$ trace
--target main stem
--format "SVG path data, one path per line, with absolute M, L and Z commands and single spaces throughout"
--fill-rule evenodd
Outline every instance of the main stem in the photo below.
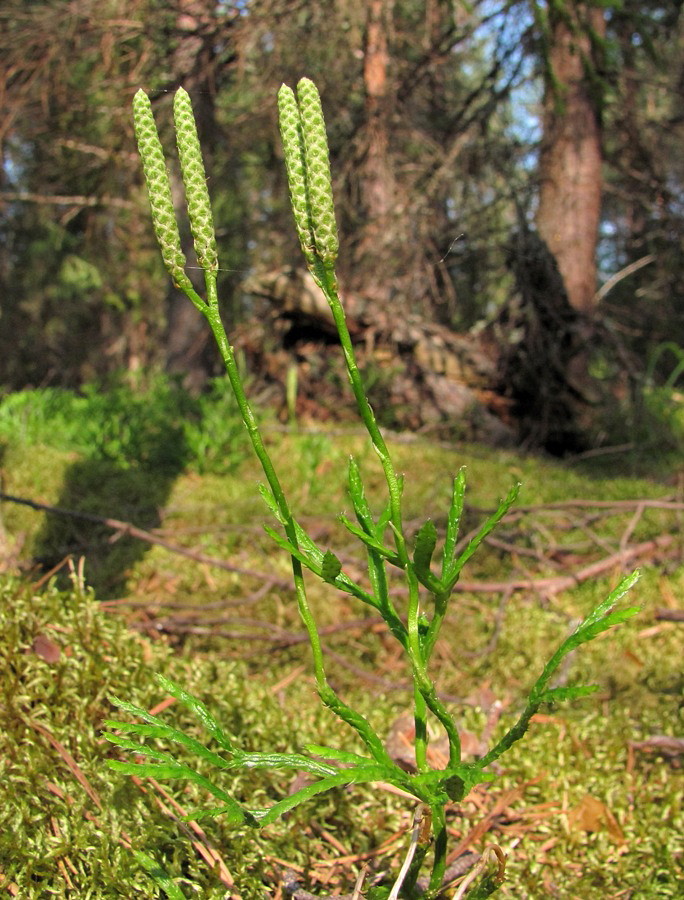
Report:
M 269 454 L 263 442 L 257 422 L 244 390 L 232 348 L 229 343 L 220 315 L 215 274 L 206 272 L 205 279 L 207 294 L 207 302 L 201 309 L 210 326 L 220 352 L 237 403 L 255 453 L 260 462 L 282 518 L 288 539 L 294 547 L 298 547 L 295 525 L 288 503 Z M 344 703 L 327 682 L 320 639 L 307 599 L 302 565 L 299 560 L 291 556 L 294 584 L 299 613 L 305 626 L 311 647 L 318 693 L 325 705 L 329 706 L 341 719 L 355 729 L 377 761 L 395 767 L 382 742 L 365 718 Z
M 314 278 L 323 291 L 331 310 L 340 339 L 351 385 L 360 414 L 381 463 L 388 489 L 390 504 L 390 522 L 400 563 L 405 573 L 409 591 L 407 622 L 408 642 L 407 650 L 410 658 L 414 683 L 416 687 L 414 709 L 416 732 L 415 744 L 417 764 L 422 771 L 427 770 L 427 738 L 425 706 L 429 708 L 445 728 L 450 745 L 450 766 L 460 763 L 460 737 L 448 711 L 438 699 L 427 671 L 427 659 L 421 644 L 419 630 L 419 585 L 409 557 L 403 530 L 402 490 L 386 444 L 366 395 L 358 367 L 342 304 L 339 297 L 334 269 L 317 260 L 310 268 Z

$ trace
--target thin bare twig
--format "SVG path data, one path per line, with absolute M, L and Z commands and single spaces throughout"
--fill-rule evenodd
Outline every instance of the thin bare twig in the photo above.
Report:
M 368 870 L 368 863 L 361 868 L 351 896 L 351 900 L 359 900 L 362 896 L 361 892 L 362 890 L 364 880 Z
M 674 535 L 661 535 L 651 540 L 645 541 L 590 564 L 570 574 L 549 577 L 522 579 L 500 582 L 458 582 L 453 590 L 470 593 L 494 593 L 506 590 L 523 590 L 534 591 L 549 596 L 574 587 L 590 579 L 607 573 L 614 569 L 621 569 L 629 563 L 630 565 L 641 557 L 647 556 L 672 548 L 677 543 Z
M 647 265 L 653 262 L 656 258 L 655 254 L 648 254 L 624 267 L 609 278 L 596 293 L 593 300 L 598 303 L 610 292 L 615 285 L 625 278 Z
M 396 880 L 388 896 L 387 900 L 397 900 L 398 896 L 411 864 L 419 841 L 422 829 L 424 817 L 428 814 L 428 810 L 422 802 L 414 812 L 413 827 L 408 850 Z
M 15 202 L 29 202 L 41 205 L 72 206 L 84 208 L 95 207 L 135 209 L 135 204 L 127 199 L 109 196 L 97 197 L 81 195 L 46 195 L 23 191 L 18 192 L 4 191 L 0 193 L 0 201 L 5 200 Z
M 488 845 L 485 849 L 480 859 L 468 875 L 462 881 L 457 891 L 454 895 L 453 900 L 461 900 L 469 886 L 486 867 L 491 860 L 495 859 L 498 865 L 498 869 L 496 877 L 497 883 L 503 881 L 506 863 L 506 856 L 498 845 Z
M 684 609 L 657 608 L 654 613 L 654 618 L 661 621 L 684 622 Z

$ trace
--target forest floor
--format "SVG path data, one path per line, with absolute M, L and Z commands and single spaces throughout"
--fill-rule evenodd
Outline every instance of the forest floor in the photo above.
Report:
M 153 854 L 189 897 L 283 898 L 282 870 L 292 870 L 305 888 L 320 896 L 350 891 L 362 865 L 372 873 L 396 871 L 405 853 L 413 810 L 404 799 L 374 787 L 345 788 L 313 799 L 255 837 L 215 819 L 185 824 L 178 816 L 206 801 L 196 787 L 139 782 L 109 772 L 103 761 L 115 752 L 100 736 L 104 720 L 114 715 L 111 694 L 163 713 L 172 723 L 188 720 L 151 679 L 162 671 L 199 696 L 247 749 L 294 750 L 311 741 L 353 748 L 353 740 L 316 700 L 309 653 L 289 582 L 289 561 L 262 530 L 269 517 L 256 488 L 260 473 L 249 459 L 236 459 L 228 473 L 154 472 L 108 465 L 56 446 L 9 441 L 2 452 L 3 494 L 91 515 L 90 520 L 5 501 L 0 521 L 5 573 L 0 576 L 0 777 L 7 793 L 0 810 L 0 897 L 158 897 L 128 848 Z M 681 472 L 638 479 L 588 462 L 573 465 L 476 446 L 451 446 L 397 436 L 390 440 L 397 471 L 406 473 L 405 518 L 414 533 L 428 516 L 443 530 L 453 476 L 465 464 L 468 477 L 464 536 L 477 526 L 515 480 L 524 483 L 519 502 L 465 570 L 435 654 L 433 676 L 462 730 L 467 752 L 478 753 L 483 732 L 509 724 L 546 659 L 579 620 L 615 586 L 620 575 L 637 567 L 643 572 L 627 603 L 642 607 L 639 615 L 573 655 L 561 676 L 566 683 L 598 683 L 597 694 L 536 715 L 527 736 L 502 759 L 495 781 L 477 788 L 449 812 L 450 859 L 498 843 L 509 858 L 501 897 L 583 899 L 680 897 L 684 884 L 682 661 L 684 624 L 672 620 L 684 605 L 684 485 Z M 397 746 L 412 696 L 399 650 L 371 609 L 311 579 L 311 604 L 321 630 L 331 684 Z M 297 515 L 320 545 L 334 549 L 349 574 L 363 578 L 360 556 L 336 515 L 351 511 L 345 485 L 348 455 L 353 452 L 366 478 L 370 505 L 381 506 L 381 471 L 370 444 L 358 434 L 271 429 L 266 436 Z M 290 777 L 251 773 L 237 775 L 230 788 L 250 804 L 288 792 Z

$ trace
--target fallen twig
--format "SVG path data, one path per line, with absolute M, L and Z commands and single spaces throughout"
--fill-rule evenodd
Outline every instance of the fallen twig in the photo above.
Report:
M 626 546 L 626 539 L 632 532 L 635 522 L 645 509 L 684 510 L 684 503 L 665 499 L 653 500 L 643 499 L 626 501 L 592 501 L 577 499 L 552 503 L 518 507 L 516 513 L 547 510 L 596 507 L 602 509 L 635 510 L 635 515 L 622 539 L 620 550 L 568 574 L 540 577 L 521 578 L 498 582 L 478 581 L 459 581 L 453 590 L 463 593 L 509 593 L 525 590 L 548 596 L 570 589 L 588 580 L 607 573 L 614 569 L 623 569 L 641 558 L 680 546 L 674 535 L 664 534 L 632 546 Z M 257 578 L 280 589 L 291 590 L 291 583 L 282 577 L 237 566 L 227 561 L 178 545 L 125 521 L 90 513 L 53 506 L 26 498 L 0 492 L 0 499 L 53 514 L 78 518 L 100 524 L 122 534 L 162 547 L 171 552 L 204 564 L 246 576 Z
M 656 620 L 677 622 L 684 622 L 684 609 L 657 608 L 654 613 L 654 617 Z
M 274 575 L 240 567 L 221 559 L 208 556 L 200 552 L 173 543 L 128 522 L 81 511 L 63 508 L 0 492 L 0 500 L 27 506 L 31 508 L 53 514 L 76 518 L 100 524 L 115 531 L 148 543 L 160 546 L 175 554 L 187 557 L 197 562 L 202 563 L 231 572 L 264 580 L 281 588 L 292 590 L 291 583 L 286 579 Z
M 530 590 L 549 596 L 574 587 L 586 581 L 615 569 L 623 569 L 627 564 L 631 564 L 640 558 L 671 548 L 677 542 L 674 535 L 659 535 L 658 537 L 618 551 L 609 556 L 567 575 L 522 579 L 499 582 L 471 582 L 459 581 L 453 590 L 470 593 L 493 593 L 505 591 Z

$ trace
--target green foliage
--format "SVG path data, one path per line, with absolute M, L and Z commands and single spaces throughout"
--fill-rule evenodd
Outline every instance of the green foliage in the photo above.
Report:
M 154 892 L 141 885 L 137 865 L 121 839 L 129 824 L 126 812 L 137 793 L 131 784 L 117 784 L 105 772 L 106 748 L 99 742 L 98 732 L 108 711 L 107 690 L 124 691 L 142 703 L 150 703 L 150 676 L 145 657 L 157 667 L 168 664 L 168 651 L 160 644 L 154 648 L 127 629 L 123 621 L 104 617 L 93 597 L 74 576 L 72 588 L 62 592 L 51 586 L 39 594 L 27 584 L 5 576 L 0 579 L 0 666 L 0 769 L 6 800 L 0 807 L 0 869 L 8 884 L 16 883 L 20 896 L 32 900 L 66 891 L 66 883 L 58 861 L 68 860 L 69 882 L 76 896 L 155 896 Z M 176 829 L 151 807 L 136 827 L 156 846 L 170 845 L 176 838 Z
M 634 377 L 633 397 L 616 405 L 606 418 L 603 426 L 610 436 L 611 442 L 617 445 L 628 442 L 630 451 L 628 458 L 632 471 L 653 471 L 654 460 L 660 464 L 663 474 L 677 467 L 684 451 L 684 392 L 681 387 L 684 382 L 684 349 L 672 341 L 663 341 L 650 354 L 645 374 Z
M 349 492 L 360 528 L 344 517 L 345 528 L 360 539 L 367 558 L 370 593 L 344 572 L 339 558 L 327 548 L 324 552 L 295 518 L 245 394 L 236 361 L 219 315 L 214 257 L 198 246 L 197 254 L 205 259 L 206 300 L 185 286 L 186 295 L 207 319 L 221 352 L 239 409 L 267 482 L 260 492 L 285 534 L 267 528 L 267 532 L 290 556 L 298 608 L 310 642 L 317 690 L 322 703 L 355 733 L 365 750 L 362 754 L 332 751 L 332 759 L 343 766 L 318 761 L 316 749 L 307 755 L 243 751 L 232 736 L 227 736 L 206 706 L 178 685 L 164 678 L 160 682 L 167 692 L 192 710 L 221 749 L 219 753 L 127 700 L 112 699 L 119 708 L 143 720 L 143 725 L 111 720 L 106 724 L 121 733 L 178 744 L 196 759 L 192 766 L 153 746 L 106 732 L 105 737 L 119 748 L 150 757 L 154 762 L 130 763 L 113 760 L 109 767 L 126 774 L 185 780 L 205 788 L 222 804 L 207 811 L 210 816 L 222 814 L 233 825 L 266 825 L 316 795 L 342 785 L 383 781 L 414 797 L 429 812 L 434 844 L 430 879 L 424 895 L 428 899 L 439 895 L 446 867 L 447 841 L 445 810 L 450 802 L 462 800 L 473 787 L 495 777 L 485 770 L 527 732 L 533 715 L 545 704 L 587 695 L 592 690 L 584 686 L 549 688 L 549 682 L 569 653 L 636 614 L 638 608 L 615 610 L 615 606 L 639 576 L 629 576 L 585 618 L 549 659 L 530 691 L 526 705 L 516 722 L 480 760 L 464 762 L 456 722 L 438 695 L 428 667 L 454 589 L 462 569 L 515 502 L 520 487 L 516 483 L 460 553 L 457 544 L 465 487 L 463 469 L 454 480 L 439 577 L 430 569 L 438 535 L 431 519 L 417 532 L 412 560 L 408 551 L 403 515 L 403 479 L 399 477 L 366 395 L 338 293 L 334 266 L 337 253 L 337 238 L 325 129 L 318 92 L 312 82 L 304 78 L 297 87 L 298 100 L 284 85 L 279 94 L 279 110 L 296 225 L 308 268 L 328 301 L 337 329 L 359 413 L 383 469 L 387 504 L 376 519 L 366 499 L 360 468 L 353 459 L 349 466 Z M 328 682 L 318 628 L 308 598 L 303 570 L 378 610 L 404 652 L 413 681 L 416 772 L 408 773 L 395 762 L 367 717 L 344 701 Z M 206 763 L 219 770 L 293 768 L 316 779 L 269 807 L 248 808 L 196 767 Z M 204 230 L 211 221 L 202 160 L 194 126 L 186 119 L 189 112 L 182 94 L 183 115 L 177 123 L 179 145 L 186 141 L 194 163 L 181 165 L 195 244 L 208 241 Z M 433 768 L 427 758 L 429 717 L 441 724 L 448 740 L 449 758 L 445 768 Z M 411 863 L 404 866 L 392 895 L 412 896 L 429 847 L 422 843 Z M 402 617 L 389 590 L 388 564 L 402 572 L 408 595 L 407 609 Z M 475 893 L 487 897 L 499 884 L 486 877 Z M 149 134 L 138 142 L 142 156 L 147 151 Z M 420 595 L 419 584 L 430 593 L 427 601 Z
M 4 797 L 0 809 L 0 888 L 12 890 L 13 883 L 21 900 L 40 900 L 48 896 L 159 898 L 159 887 L 171 898 L 188 894 L 218 900 L 227 892 L 189 842 L 176 816 L 163 811 L 169 795 L 184 807 L 200 806 L 205 792 L 201 786 L 169 786 L 160 806 L 148 791 L 137 788 L 131 779 L 114 776 L 105 764 L 112 750 L 99 736 L 110 711 L 109 692 L 129 697 L 136 708 L 147 709 L 155 702 L 154 670 L 169 673 L 164 688 L 181 678 L 196 695 L 210 698 L 224 726 L 244 744 L 275 739 L 287 752 L 313 725 L 313 710 L 306 708 L 307 687 L 296 699 L 301 712 L 297 723 L 267 687 L 248 678 L 243 666 L 228 660 L 173 653 L 165 643 L 141 638 L 121 617 L 108 615 L 75 574 L 68 590 L 60 590 L 52 583 L 38 592 L 26 581 L 0 574 L 0 772 Z M 248 835 L 241 834 L 223 817 L 203 822 L 208 844 L 220 847 L 227 868 L 238 881 L 244 900 L 262 900 L 269 867 L 264 861 L 264 850 Z M 181 704 L 165 713 L 179 732 L 192 733 L 194 725 Z M 233 780 L 251 794 L 259 788 L 257 779 L 247 771 Z M 295 853 L 288 828 L 276 839 L 280 855 Z M 339 797 L 339 812 L 352 832 L 353 812 L 344 796 Z M 287 797 L 287 782 L 281 779 L 277 790 Z M 194 712 L 202 707 L 201 701 L 193 700 Z M 152 880 L 141 879 L 141 867 Z
M 185 895 L 178 887 L 163 867 L 153 858 L 141 851 L 133 851 L 133 855 L 140 866 L 163 891 L 170 900 L 185 900 Z
M 85 385 L 79 393 L 61 388 L 45 388 L 7 394 L 0 402 L 0 442 L 11 445 L 42 445 L 79 454 L 85 459 L 109 462 L 122 469 L 134 467 L 159 473 L 176 474 L 184 468 L 201 473 L 225 473 L 233 470 L 245 456 L 242 425 L 234 399 L 224 379 L 215 379 L 204 394 L 197 398 L 191 396 L 174 380 L 156 376 L 148 385 L 136 385 L 124 380 Z
M 429 17 L 418 0 L 394 4 L 380 25 L 387 39 L 386 121 L 376 119 L 368 105 L 368 3 L 323 4 L 306 0 L 283 16 L 275 0 L 240 5 L 219 3 L 201 13 L 191 10 L 179 31 L 174 8 L 151 0 L 113 0 L 94 17 L 56 17 L 52 2 L 5 0 L 0 11 L 0 80 L 8 86 L 2 221 L 0 225 L 0 292 L 9 299 L 0 318 L 0 382 L 16 388 L 28 384 L 79 385 L 120 368 L 163 364 L 166 348 L 166 277 L 157 253 L 134 160 L 129 105 L 134 85 L 145 85 L 164 134 L 170 130 L 172 85 L 184 84 L 197 108 L 201 135 L 212 169 L 210 188 L 217 218 L 225 311 L 232 322 L 248 310 L 239 282 L 258 265 L 269 271 L 291 262 L 290 216 L 274 139 L 270 98 L 281 82 L 311 72 L 327 104 L 339 111 L 331 130 L 340 230 L 350 238 L 343 261 L 345 281 L 353 277 L 362 296 L 382 270 L 395 289 L 394 300 L 462 329 L 484 318 L 511 295 L 505 248 L 517 204 L 532 209 L 539 181 L 532 163 L 539 139 L 540 53 L 548 42 L 530 14 L 536 7 L 540 26 L 550 4 L 473 0 L 455 20 L 450 3 L 436 3 Z M 681 205 L 679 53 L 680 3 L 610 3 L 606 68 L 599 71 L 608 92 L 604 115 L 606 193 L 601 251 L 605 276 L 649 253 L 653 263 L 625 281 L 608 309 L 639 367 L 650 347 L 671 336 L 682 342 Z M 364 204 L 374 183 L 368 152 L 380 124 L 387 149 L 377 183 L 396 185 L 381 241 L 375 241 Z M 377 404 L 387 425 L 392 411 Z
M 670 340 L 657 346 L 650 357 L 642 393 L 643 411 L 645 415 L 645 427 L 653 429 L 659 441 L 666 440 L 679 452 L 684 452 L 684 395 L 680 387 L 684 382 L 684 349 Z M 659 368 L 665 368 L 666 376 L 662 382 L 655 376 Z M 674 365 L 670 368 L 662 361 L 674 356 Z

